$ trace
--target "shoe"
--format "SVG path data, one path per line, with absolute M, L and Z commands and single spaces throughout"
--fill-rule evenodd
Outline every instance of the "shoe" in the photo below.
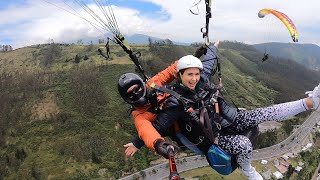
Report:
M 256 171 L 254 167 L 250 166 L 251 167 L 247 170 L 243 170 L 241 167 L 240 170 L 244 175 L 248 177 L 248 180 L 263 180 L 263 177 Z
M 319 85 L 315 87 L 313 91 L 309 91 L 305 93 L 312 99 L 313 103 L 313 108 L 311 108 L 317 111 L 320 111 L 320 83 Z

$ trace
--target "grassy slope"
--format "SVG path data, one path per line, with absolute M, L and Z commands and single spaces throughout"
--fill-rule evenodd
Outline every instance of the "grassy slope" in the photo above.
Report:
M 230 61 L 227 57 L 223 56 L 224 51 L 229 51 L 223 49 L 219 51 L 222 53 L 221 59 L 222 63 L 221 67 L 223 82 L 228 94 L 231 96 L 233 101 L 241 107 L 250 108 L 254 108 L 268 105 L 272 104 L 277 92 L 266 87 L 262 83 L 255 79 L 255 77 L 249 76 L 243 73 L 235 66 Z M 232 52 L 234 53 L 234 58 L 238 61 L 242 61 L 239 63 L 245 66 L 250 66 L 250 63 L 237 52 Z M 252 68 L 256 68 L 252 64 Z
M 120 161 L 124 162 L 123 153 L 121 144 L 130 140 L 133 133 L 133 125 L 129 115 L 126 111 L 128 107 L 123 102 L 118 95 L 116 88 L 117 86 L 117 80 L 122 73 L 135 71 L 132 64 L 127 57 L 121 57 L 117 60 L 106 61 L 95 55 L 77 65 L 73 63 L 66 63 L 64 60 L 76 55 L 69 52 L 81 52 L 85 48 L 81 46 L 75 46 L 73 47 L 66 47 L 62 50 L 65 55 L 59 58 L 48 71 L 51 71 L 54 75 L 54 85 L 46 90 L 46 94 L 54 97 L 55 101 L 61 112 L 68 114 L 68 119 L 62 124 L 53 119 L 40 119 L 24 120 L 23 124 L 23 128 L 19 128 L 14 136 L 9 134 L 7 136 L 7 143 L 6 147 L 1 149 L 1 158 L 6 154 L 11 157 L 17 149 L 22 148 L 26 151 L 27 158 L 20 162 L 16 162 L 17 170 L 9 168 L 9 178 L 15 179 L 24 176 L 31 176 L 32 166 L 40 177 L 50 177 L 58 179 L 70 177 L 75 177 L 80 171 L 84 171 L 77 176 L 89 176 L 98 169 L 98 165 L 94 164 L 90 158 L 83 158 L 77 156 L 91 156 L 90 152 L 82 151 L 77 148 L 92 148 L 92 141 L 96 141 L 95 146 L 102 146 L 97 148 L 106 150 L 101 155 L 101 161 L 106 162 L 99 165 L 108 169 L 106 175 L 112 177 L 121 175 L 122 170 L 126 171 L 132 167 L 126 169 L 122 167 Z M 99 77 L 102 84 L 109 99 L 107 106 L 97 109 L 94 116 L 90 117 L 77 109 L 73 103 L 70 88 L 70 73 L 74 66 L 85 66 L 90 64 L 96 64 L 102 69 Z M 24 54 L 31 54 L 36 48 L 27 48 L 25 49 L 20 49 L 10 53 L 3 54 L 2 58 L 8 59 L 1 64 L 6 67 L 5 71 L 19 71 L 24 68 L 33 71 L 40 67 L 39 62 L 29 65 L 32 61 Z M 38 103 L 42 100 L 38 98 L 31 98 L 26 109 L 30 110 L 33 105 Z M 75 151 L 80 150 L 79 155 Z M 10 163 L 11 167 L 15 165 Z

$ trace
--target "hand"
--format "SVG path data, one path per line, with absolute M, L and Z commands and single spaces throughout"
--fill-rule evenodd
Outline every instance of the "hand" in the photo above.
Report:
M 197 48 L 194 54 L 195 57 L 200 58 L 201 56 L 206 54 L 207 52 L 208 47 L 211 51 L 213 51 L 216 56 L 217 56 L 217 49 L 219 45 L 220 41 L 219 40 L 215 42 L 213 46 L 211 45 L 207 46 L 203 45 Z
M 209 45 L 208 47 L 209 51 L 215 55 L 217 58 L 218 54 L 218 48 L 220 41 L 219 40 L 217 41 L 212 45 Z
M 218 48 L 220 41 L 219 40 L 215 42 L 214 45 L 217 49 Z
M 177 152 L 180 148 L 175 144 L 171 142 L 162 140 L 163 139 L 159 139 L 154 143 L 154 147 L 157 153 L 162 156 L 166 158 L 167 159 L 168 159 L 170 155 L 169 154 L 167 147 L 171 145 L 172 146 L 174 147 L 174 152 Z
M 133 143 L 129 143 L 122 146 L 127 149 L 125 149 L 125 154 L 127 157 L 132 156 L 136 153 L 139 149 L 134 146 Z
M 194 55 L 195 57 L 200 58 L 201 56 L 206 54 L 207 53 L 207 49 L 205 45 L 201 45 L 203 46 L 198 47 L 195 52 Z
M 309 97 L 310 98 L 312 99 L 312 105 L 313 103 L 312 109 L 317 110 L 315 111 L 320 111 L 320 83 L 319 85 L 315 87 L 313 91 L 307 91 L 306 93 Z

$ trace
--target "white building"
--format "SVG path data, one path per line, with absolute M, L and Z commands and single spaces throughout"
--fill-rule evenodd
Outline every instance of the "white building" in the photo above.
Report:
M 305 151 L 313 146 L 313 144 L 312 143 L 308 143 L 307 145 L 302 148 L 302 151 Z
M 266 160 L 261 160 L 261 164 L 265 165 L 266 164 L 269 162 Z
M 285 160 L 288 160 L 290 158 L 286 155 L 284 155 L 281 157 Z
M 273 163 L 275 166 L 279 166 L 280 164 L 279 160 L 277 159 L 276 158 L 273 162 Z
M 275 179 L 280 179 L 284 177 L 279 171 L 274 172 L 273 175 L 277 178 Z
M 297 166 L 295 169 L 296 172 L 300 172 L 303 168 L 301 166 Z

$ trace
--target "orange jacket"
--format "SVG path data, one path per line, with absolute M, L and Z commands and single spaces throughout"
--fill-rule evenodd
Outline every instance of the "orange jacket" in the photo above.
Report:
M 163 139 L 161 136 L 154 127 L 153 128 L 152 122 L 154 122 L 158 115 L 147 111 L 152 106 L 150 105 L 145 105 L 147 106 L 140 107 L 136 107 L 132 114 L 137 132 L 138 132 L 138 136 L 143 140 L 146 146 L 150 149 L 154 150 L 154 145 L 155 141 L 159 139 Z M 159 86 L 172 82 L 175 78 L 177 73 L 176 68 L 176 63 L 174 63 L 161 72 L 154 76 L 148 81 L 147 86 L 148 86 L 153 83 L 154 83 Z

